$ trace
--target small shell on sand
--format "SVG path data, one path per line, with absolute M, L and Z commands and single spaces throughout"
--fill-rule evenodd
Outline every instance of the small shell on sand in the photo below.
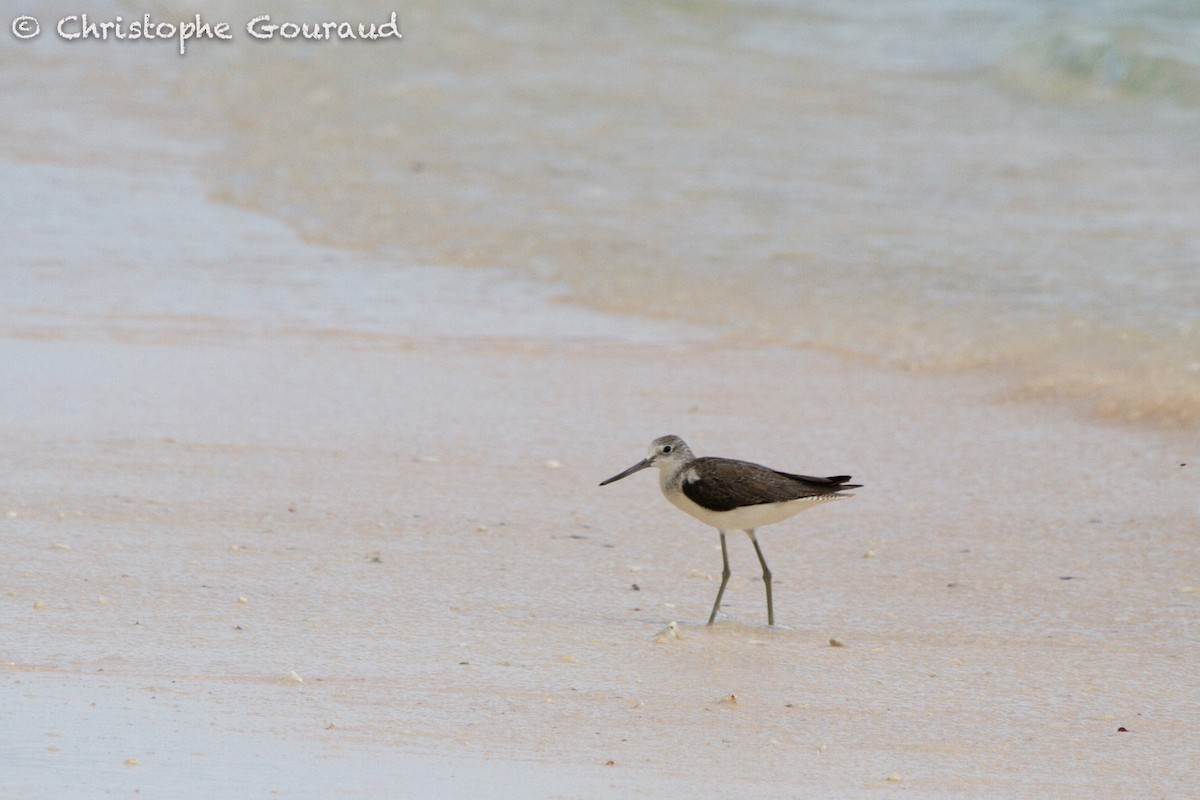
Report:
M 239 596 L 237 599 L 237 603 L 241 604 L 245 604 L 249 602 L 245 596 Z
M 863 558 L 876 558 L 876 553 L 872 550 L 868 550 L 863 553 Z
M 845 647 L 845 643 L 841 640 L 837 638 L 830 638 L 829 643 L 830 647 L 840 648 L 841 647 Z
M 562 467 L 562 463 L 555 459 L 548 459 L 543 462 L 545 467 L 551 469 L 558 469 Z
M 56 543 L 50 548 L 54 550 L 65 551 L 69 551 L 72 549 L 70 545 L 65 543 Z
M 700 578 L 706 580 L 712 580 L 711 574 L 705 572 L 698 569 L 691 569 L 686 577 L 693 578 Z
M 304 683 L 303 679 L 297 672 L 293 670 L 284 678 L 285 681 L 297 683 Z
M 678 629 L 678 625 L 676 621 L 672 621 L 663 629 L 657 634 L 654 641 L 657 643 L 667 643 L 680 638 Z
M 736 705 L 738 701 L 736 694 L 731 694 L 727 696 L 720 699 L 719 703 L 729 705 Z
M 135 757 L 129 757 L 124 762 L 125 766 L 130 767 L 135 767 L 139 765 L 139 760 Z
M 902 779 L 900 775 L 896 773 L 892 773 L 886 777 L 886 781 L 891 782 L 900 782 Z

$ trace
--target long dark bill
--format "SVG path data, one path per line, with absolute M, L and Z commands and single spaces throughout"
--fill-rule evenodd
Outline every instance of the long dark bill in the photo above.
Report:
M 634 473 L 651 466 L 651 462 L 647 459 L 644 459 L 622 472 L 601 482 L 599 485 L 603 486 L 624 478 Z

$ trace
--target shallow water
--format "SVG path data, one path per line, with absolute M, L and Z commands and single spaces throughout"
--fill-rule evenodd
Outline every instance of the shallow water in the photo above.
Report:
M 144 157 L 128 134 L 171 135 L 203 154 L 196 168 L 214 198 L 271 215 L 315 242 L 369 252 L 387 265 L 504 269 L 566 288 L 573 302 L 596 309 L 701 323 L 731 340 L 804 344 L 875 358 L 909 369 L 993 369 L 1013 396 L 1065 401 L 1114 421 L 1193 426 L 1200 420 L 1200 150 L 1200 12 L 1192 2 L 932 1 L 917 3 L 750 2 L 562 4 L 530 1 L 409 3 L 399 10 L 404 39 L 366 44 L 252 40 L 245 32 L 246 13 L 235 3 L 210 3 L 204 18 L 231 23 L 232 42 L 200 41 L 180 58 L 170 42 L 61 42 L 48 35 L 8 51 L 10 61 L 41 53 L 58 77 L 48 88 L 98 116 L 87 134 L 58 130 L 49 108 L 13 123 L 32 150 L 58 147 L 63 157 L 125 164 Z M 383 20 L 377 4 L 290 0 L 272 8 L 274 21 Z M 337 290 L 353 305 L 373 302 L 372 288 L 348 283 Z M 9 105 L 30 109 L 40 98 L 18 80 Z M 47 20 L 78 9 L 45 1 L 29 7 Z M 99 3 L 92 16 L 132 15 L 130 3 Z M 176 3 L 147 4 L 158 19 L 182 19 Z M 184 161 L 166 148 L 157 158 Z
M 405 40 L 365 47 L 250 42 L 196 52 L 171 89 L 203 107 L 227 137 L 208 179 L 218 197 L 278 216 L 316 240 L 431 265 L 505 267 L 569 285 L 574 301 L 591 307 L 708 323 L 739 339 L 810 344 L 922 369 L 999 367 L 1014 394 L 1073 401 L 1112 419 L 1190 425 L 1200 420 L 1200 169 L 1200 12 L 1192 3 L 956 2 L 845 4 L 806 2 L 557 4 L 532 1 L 517 3 L 410 3 L 401 10 Z M 319 20 L 330 14 L 323 4 L 296 0 L 277 7 L 278 19 Z M 339 15 L 374 20 L 374 4 L 350 3 Z

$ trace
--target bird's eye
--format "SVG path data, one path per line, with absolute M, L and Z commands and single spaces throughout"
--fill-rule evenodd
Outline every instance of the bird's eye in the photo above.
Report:
M 663 445 L 661 448 L 661 452 L 664 454 L 669 454 L 672 450 L 672 445 Z

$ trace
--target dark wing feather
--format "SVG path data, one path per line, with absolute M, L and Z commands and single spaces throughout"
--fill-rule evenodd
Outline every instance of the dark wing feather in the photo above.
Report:
M 818 477 L 807 476 L 781 472 L 776 473 L 792 479 L 819 486 L 827 486 L 829 491 L 837 491 L 861 488 L 862 485 L 852 484 L 845 483 L 850 480 L 852 476 L 846 475 L 840 476 Z
M 850 476 L 812 477 L 779 472 L 753 463 L 721 458 L 706 457 L 698 459 L 689 467 L 702 477 L 694 481 L 683 480 L 681 488 L 685 496 L 704 508 L 719 512 L 752 505 L 780 502 L 836 493 L 842 490 L 860 487 L 846 483 Z

